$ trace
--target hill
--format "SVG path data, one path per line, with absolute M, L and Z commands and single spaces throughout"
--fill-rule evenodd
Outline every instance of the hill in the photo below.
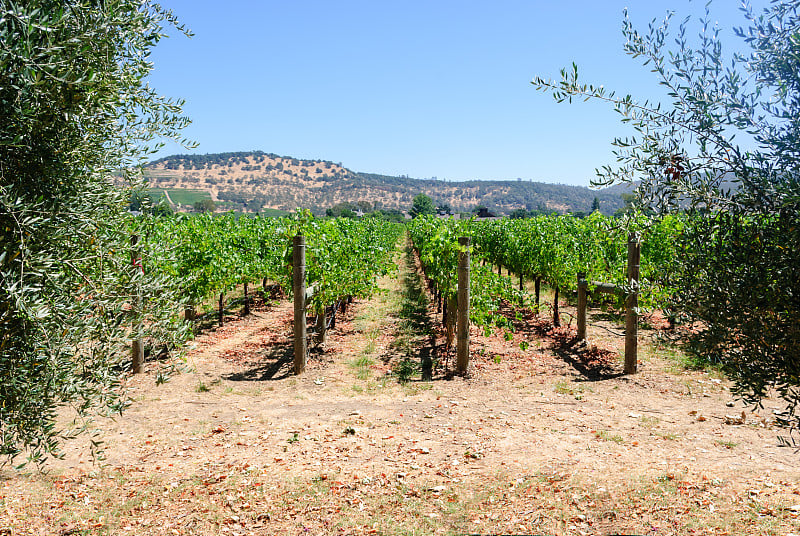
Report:
M 407 210 L 418 193 L 426 193 L 438 204 L 446 203 L 455 211 L 469 211 L 477 205 L 484 205 L 500 213 L 508 213 L 515 209 L 541 209 L 560 212 L 589 211 L 596 196 L 602 213 L 611 214 L 624 205 L 618 189 L 594 190 L 584 187 L 526 181 L 475 180 L 455 182 L 381 175 L 351 171 L 340 164 L 321 160 L 304 160 L 257 151 L 194 155 L 174 155 L 155 160 L 144 167 L 145 178 L 152 189 L 168 192 L 171 202 L 182 210 L 190 206 L 175 199 L 201 199 L 210 195 L 220 208 L 248 212 L 262 212 L 267 209 L 292 210 L 298 207 L 309 208 L 319 215 L 327 208 L 343 202 L 367 201 L 377 208 Z

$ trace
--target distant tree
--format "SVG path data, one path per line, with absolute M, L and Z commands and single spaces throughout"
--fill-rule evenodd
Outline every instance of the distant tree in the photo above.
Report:
M 356 204 L 349 202 L 341 202 L 325 210 L 325 215 L 329 217 L 338 217 L 353 218 L 357 217 L 356 212 L 360 208 Z
M 479 213 L 488 211 L 488 209 L 485 205 L 481 204 L 478 204 L 472 209 L 472 213 L 477 214 Z
M 203 199 L 203 200 L 195 202 L 193 206 L 194 211 L 199 213 L 212 212 L 216 211 L 216 205 L 213 200 L 209 199 Z
M 160 202 L 156 204 L 151 207 L 150 212 L 153 216 L 157 217 L 172 216 L 174 213 L 174 211 L 170 204 L 164 199 L 162 198 Z
M 397 222 L 401 222 L 405 221 L 405 217 L 403 213 L 399 210 L 395 209 L 380 209 L 372 212 L 370 217 L 377 217 L 389 221 Z
M 369 201 L 361 200 L 356 203 L 358 207 L 358 209 L 362 211 L 364 213 L 369 213 L 373 211 L 373 206 Z
M 599 199 L 595 196 L 592 203 L 591 212 L 598 211 L 599 211 L 600 207 L 600 203 Z
M 514 219 L 524 219 L 529 217 L 529 211 L 525 209 L 521 208 L 517 209 L 515 209 L 510 212 L 509 217 L 509 218 Z
M 431 198 L 425 194 L 421 193 L 414 197 L 412 202 L 412 206 L 409 212 L 413 218 L 421 215 L 428 215 L 435 214 L 436 210 L 435 206 Z
M 444 215 L 448 215 L 452 214 L 452 208 L 449 203 L 445 202 L 441 202 L 436 208 L 436 209 L 437 214 Z

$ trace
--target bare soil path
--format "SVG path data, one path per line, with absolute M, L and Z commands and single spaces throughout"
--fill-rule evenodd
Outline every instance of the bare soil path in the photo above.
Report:
M 596 326 L 588 333 L 597 348 L 572 348 L 569 327 L 553 331 L 543 316 L 526 318 L 511 341 L 472 331 L 472 374 L 466 379 L 449 375 L 453 357 L 442 351 L 436 312 L 428 306 L 409 254 L 401 256 L 397 273 L 380 281 L 384 290 L 372 299 L 353 304 L 323 347 L 314 351 L 304 375 L 291 376 L 291 304 L 281 301 L 198 337 L 188 355 L 188 371 L 158 386 L 148 374 L 129 379 L 133 405 L 121 418 L 100 421 L 107 459 L 99 466 L 91 463 L 86 437 L 66 444 L 64 460 L 51 463 L 49 474 L 18 474 L 7 469 L 0 474 L 0 534 L 125 534 L 182 535 L 515 533 L 560 534 L 800 534 L 800 475 L 797 452 L 777 445 L 778 430 L 772 427 L 773 399 L 755 414 L 732 400 L 725 380 L 707 372 L 682 370 L 670 349 L 644 345 L 641 372 L 629 377 L 618 374 L 621 343 Z M 421 381 L 418 364 L 433 359 L 432 381 Z M 413 373 L 410 381 L 401 384 L 391 371 Z

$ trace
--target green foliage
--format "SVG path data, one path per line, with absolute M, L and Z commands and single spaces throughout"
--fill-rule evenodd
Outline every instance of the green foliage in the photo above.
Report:
M 371 213 L 371 216 L 376 217 L 388 221 L 398 223 L 402 223 L 405 221 L 405 217 L 403 213 L 399 210 L 395 209 L 378 209 Z
M 174 213 L 173 209 L 167 201 L 165 196 L 152 192 L 147 192 L 139 190 L 135 190 L 131 192 L 128 209 L 133 212 L 137 212 L 146 213 L 155 216 L 168 216 Z
M 400 383 L 408 383 L 419 371 L 419 363 L 412 359 L 406 357 L 394 364 L 393 373 L 397 376 Z
M 143 149 L 159 136 L 175 137 L 188 120 L 179 116 L 181 103 L 160 98 L 144 81 L 151 68 L 147 55 L 163 35 L 163 24 L 175 25 L 173 15 L 152 4 L 133 0 L 111 2 L 35 0 L 19 2 L 0 0 L 0 263 L 0 453 L 10 461 L 27 452 L 29 460 L 39 463 L 58 452 L 58 440 L 83 429 L 95 411 L 118 412 L 126 406 L 120 383 L 129 365 L 130 338 L 143 338 L 153 354 L 179 340 L 182 332 L 167 303 L 172 298 L 164 289 L 165 281 L 150 272 L 148 244 L 143 243 L 131 266 L 130 234 L 145 235 L 149 219 L 134 220 L 126 211 L 129 194 L 111 185 L 111 180 L 125 180 L 132 164 L 140 163 Z M 79 415 L 71 430 L 56 425 L 56 409 L 67 404 Z
M 564 291 L 577 289 L 577 273 L 585 273 L 587 280 L 611 283 L 624 287 L 628 285 L 626 275 L 628 235 L 632 232 L 640 233 L 641 251 L 639 301 L 641 307 L 662 307 L 673 290 L 671 274 L 683 225 L 682 219 L 675 217 L 666 218 L 650 226 L 645 219 L 630 220 L 623 224 L 596 211 L 581 219 L 570 215 L 539 216 L 532 218 L 473 222 L 476 250 L 490 262 L 504 267 L 527 278 L 540 278 L 547 283 Z
M 377 278 L 387 273 L 394 266 L 392 256 L 402 227 L 376 218 L 366 218 L 358 220 L 341 218 L 333 220 L 309 220 L 301 229 L 307 241 L 306 255 L 308 284 L 314 286 L 314 294 L 309 305 L 311 309 L 317 312 L 323 311 L 325 306 L 335 303 L 345 297 L 370 297 L 377 289 Z
M 425 194 L 421 193 L 414 197 L 411 208 L 409 212 L 413 218 L 422 215 L 428 215 L 435 214 L 436 208 L 431 198 Z
M 776 388 L 789 405 L 782 417 L 785 423 L 800 427 L 800 331 L 800 259 L 796 252 L 800 250 L 800 79 L 800 21 L 796 2 L 775 0 L 759 16 L 744 8 L 749 28 L 737 31 L 752 48 L 750 54 L 726 60 L 718 37 L 719 29 L 710 25 L 711 16 L 708 7 L 696 42 L 687 37 L 688 19 L 672 35 L 669 15 L 662 25 L 651 25 L 648 34 L 639 34 L 626 17 L 622 30 L 627 37 L 626 52 L 648 64 L 673 100 L 667 107 L 636 102 L 631 96 L 619 97 L 596 86 L 578 83 L 577 67 L 563 71 L 560 82 L 534 79 L 537 88 L 552 91 L 557 100 L 593 98 L 609 101 L 636 132 L 635 136 L 614 141 L 619 167 L 604 166 L 599 183 L 637 182 L 635 207 L 660 214 L 687 212 L 689 221 L 680 244 L 673 275 L 675 304 L 696 324 L 689 343 L 697 356 L 717 362 L 736 383 L 738 393 L 755 404 L 772 388 Z
M 347 202 L 341 202 L 325 210 L 325 214 L 327 217 L 331 217 L 338 218 L 336 217 L 355 218 L 356 216 L 356 212 L 359 208 L 358 204 Z
M 377 218 L 349 219 L 315 219 L 307 212 L 298 211 L 294 216 L 280 218 L 240 217 L 232 213 L 213 215 L 209 213 L 160 220 L 153 230 L 153 241 L 164 245 L 161 255 L 154 268 L 170 278 L 180 293 L 185 304 L 195 305 L 211 296 L 228 291 L 240 284 L 264 278 L 280 283 L 286 289 L 291 289 L 291 241 L 296 234 L 304 234 L 306 241 L 306 269 L 307 285 L 316 288 L 309 307 L 317 312 L 345 297 L 367 297 L 375 291 L 377 278 L 388 272 L 392 265 L 391 256 L 401 228 L 396 225 Z
M 476 241 L 483 230 L 471 220 L 440 219 L 432 216 L 421 216 L 411 221 L 408 226 L 409 234 L 415 247 L 418 251 L 425 275 L 445 298 L 455 298 L 457 294 L 457 276 L 458 256 L 461 249 L 458 238 L 463 236 L 472 237 Z M 503 300 L 515 303 L 521 302 L 521 295 L 512 286 L 508 278 L 499 276 L 481 263 L 482 259 L 477 249 L 472 248 L 477 254 L 471 255 L 470 270 L 470 321 L 475 324 L 489 331 L 496 327 L 507 329 L 512 328 L 506 318 L 498 313 Z
M 203 200 L 195 202 L 193 206 L 194 211 L 200 213 L 213 213 L 216 209 L 216 205 L 212 199 L 203 199 Z

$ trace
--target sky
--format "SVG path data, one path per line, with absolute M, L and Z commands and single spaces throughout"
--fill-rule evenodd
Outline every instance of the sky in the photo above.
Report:
M 174 31 L 157 46 L 150 58 L 155 66 L 148 82 L 163 95 L 185 99 L 184 112 L 193 120 L 184 135 L 200 144 L 191 152 L 171 142 L 156 155 L 260 150 L 285 156 L 335 161 L 354 171 L 446 180 L 517 179 L 588 186 L 597 168 L 614 162 L 611 140 L 632 133 L 608 104 L 597 102 L 556 103 L 551 95 L 536 90 L 530 83 L 535 76 L 559 79 L 559 70 L 576 62 L 582 80 L 639 98 L 662 99 L 664 95 L 653 73 L 623 52 L 622 13 L 627 5 L 632 22 L 641 31 L 673 10 L 675 28 L 687 14 L 697 18 L 705 12 L 705 0 L 491 0 L 319 1 L 161 0 L 195 34 L 190 39 Z M 721 40 L 727 50 L 745 50 L 732 28 L 746 25 L 738 0 L 718 0 L 712 4 L 712 19 L 721 29 Z M 766 6 L 769 0 L 751 0 L 757 10 Z M 689 27 L 693 35 L 699 32 L 699 23 Z

